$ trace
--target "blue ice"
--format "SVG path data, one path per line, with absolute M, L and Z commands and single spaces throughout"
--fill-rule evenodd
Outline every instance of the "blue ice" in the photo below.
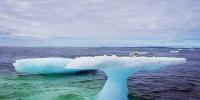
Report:
M 174 65 L 181 64 L 186 62 L 186 58 L 181 58 L 159 57 L 129 57 L 107 56 L 96 56 L 94 57 L 81 57 L 73 59 L 63 58 L 45 58 L 31 59 L 27 59 L 17 60 L 14 64 L 15 68 L 18 72 L 33 73 L 45 74 L 54 73 L 62 73 L 64 72 L 69 73 L 84 70 L 92 69 L 97 70 L 101 70 L 105 72 L 108 78 L 102 90 L 97 94 L 96 99 L 99 100 L 128 100 L 128 96 L 127 79 L 130 75 L 140 71 L 151 71 L 159 69 L 170 65 Z
M 71 60 L 72 62 L 72 59 L 64 58 L 34 58 L 30 59 L 25 59 L 17 60 L 12 64 L 14 65 L 17 72 L 33 74 L 48 74 L 65 73 L 74 73 L 78 71 L 79 71 L 81 70 L 73 69 L 69 69 L 65 68 L 66 64 L 70 62 Z

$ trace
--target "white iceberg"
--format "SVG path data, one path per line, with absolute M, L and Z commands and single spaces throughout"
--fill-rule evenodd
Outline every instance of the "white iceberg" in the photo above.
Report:
M 127 84 L 126 82 L 129 75 L 141 71 L 152 71 L 166 66 L 171 65 L 181 64 L 186 62 L 186 59 L 184 58 L 179 58 L 159 57 L 126 57 L 108 56 L 98 56 L 94 57 L 83 57 L 77 58 L 73 60 L 66 65 L 66 68 L 78 69 L 82 70 L 89 69 L 97 69 L 101 70 L 105 72 L 108 78 L 103 88 L 99 93 L 97 96 L 97 100 L 128 100 L 128 96 L 127 98 L 128 92 Z
M 17 72 L 33 74 L 47 74 L 64 73 L 73 73 L 78 71 L 80 70 L 71 69 L 67 69 L 65 68 L 66 64 L 70 62 L 71 60 L 72 62 L 72 59 L 64 58 L 33 58 L 31 59 L 25 59 L 17 60 L 12 64 L 14 65 Z
M 13 64 L 18 72 L 35 73 L 43 74 L 56 73 L 71 73 L 83 70 L 90 70 L 92 69 L 97 70 L 101 70 L 105 72 L 108 78 L 103 88 L 98 94 L 96 97 L 97 100 L 128 100 L 128 96 L 127 98 L 128 92 L 127 83 L 127 79 L 130 75 L 139 71 L 152 71 L 166 66 L 173 65 L 181 64 L 186 62 L 186 58 L 181 58 L 159 57 L 129 57 L 107 56 L 96 56 L 94 57 L 81 57 L 73 59 L 63 58 L 46 58 L 30 59 L 26 59 L 18 60 Z
M 181 51 L 173 50 L 171 51 L 169 52 L 171 53 L 179 53 Z

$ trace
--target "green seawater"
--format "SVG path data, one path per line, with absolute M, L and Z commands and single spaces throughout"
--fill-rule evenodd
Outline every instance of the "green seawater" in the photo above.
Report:
M 105 82 L 105 79 L 97 75 L 91 74 L 77 74 L 69 75 L 65 74 L 49 75 L 21 75 L 17 73 L 13 72 L 15 73 L 4 74 L 0 74 L 0 100 L 91 100 L 91 98 L 95 98 L 95 95 L 100 91 L 103 86 Z

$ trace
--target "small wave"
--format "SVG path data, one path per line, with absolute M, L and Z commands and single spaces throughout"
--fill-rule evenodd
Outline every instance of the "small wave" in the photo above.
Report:
M 187 50 L 191 51 L 195 51 L 195 49 L 193 48 Z
M 55 99 L 58 100 L 87 100 L 85 98 L 79 95 L 75 94 L 64 94 L 59 96 Z

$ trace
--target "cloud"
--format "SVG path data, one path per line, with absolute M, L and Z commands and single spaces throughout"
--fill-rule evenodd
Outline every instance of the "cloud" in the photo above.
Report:
M 100 0 L 102 1 L 96 0 L 5 0 L 0 3 L 0 33 L 10 33 L 9 37 L 20 38 L 47 39 L 56 38 L 84 39 L 128 39 L 140 37 L 149 37 L 153 36 L 157 37 L 159 35 L 164 38 L 166 37 L 171 38 L 177 38 L 176 35 L 181 36 L 195 31 L 199 32 L 200 20 L 200 1 L 194 0 L 161 0 L 157 1 L 153 0 Z

